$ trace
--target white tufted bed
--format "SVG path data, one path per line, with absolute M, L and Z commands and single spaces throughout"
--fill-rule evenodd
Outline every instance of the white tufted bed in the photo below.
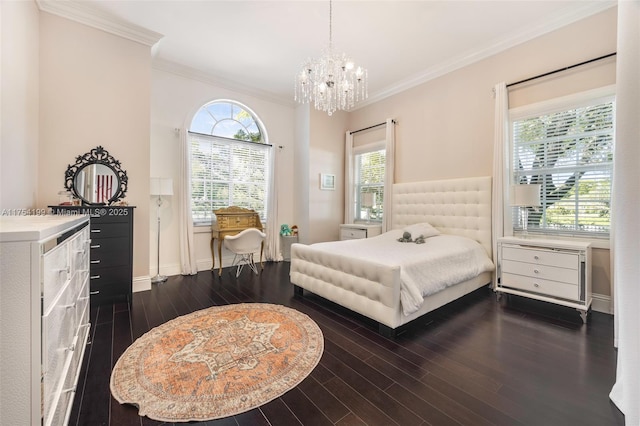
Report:
M 449 235 L 466 237 L 478 242 L 484 250 L 477 249 L 487 255 L 488 269 L 425 297 L 423 301 L 407 315 L 401 301 L 401 289 L 406 287 L 402 280 L 405 275 L 400 265 L 390 260 L 374 261 L 360 248 L 353 246 L 353 250 L 344 243 L 355 244 L 350 241 L 323 243 L 309 245 L 293 244 L 291 248 L 291 267 L 290 278 L 297 296 L 302 296 L 304 289 L 377 321 L 380 333 L 386 336 L 394 336 L 398 327 L 481 287 L 490 283 L 493 264 L 490 259 L 492 251 L 491 230 L 491 177 L 486 177 L 456 179 L 395 184 L 393 188 L 392 231 L 370 240 L 358 240 L 358 244 L 381 244 L 382 238 L 389 242 L 410 225 L 428 222 L 444 236 Z M 410 249 L 413 243 L 397 243 L 394 248 Z M 356 252 L 351 256 L 344 256 L 349 251 Z M 403 254 L 393 253 L 397 257 L 403 257 Z

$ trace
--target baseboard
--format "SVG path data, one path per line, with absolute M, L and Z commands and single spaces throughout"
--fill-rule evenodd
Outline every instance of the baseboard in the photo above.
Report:
M 598 312 L 609 314 L 613 315 L 613 307 L 611 301 L 611 296 L 598 294 L 592 293 L 592 310 Z
M 149 276 L 144 276 L 140 277 L 135 277 L 133 278 L 132 289 L 133 293 L 138 292 L 144 291 L 151 290 L 151 277 Z

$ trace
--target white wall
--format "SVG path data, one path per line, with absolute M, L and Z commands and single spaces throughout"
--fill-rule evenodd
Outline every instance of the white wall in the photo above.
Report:
M 38 154 L 38 205 L 44 206 L 58 203 L 57 193 L 64 188 L 64 174 L 68 165 L 74 163 L 76 156 L 81 155 L 100 145 L 118 160 L 128 176 L 128 190 L 125 201 L 136 207 L 134 215 L 134 289 L 140 284 L 149 288 L 149 242 L 150 110 L 151 55 L 150 47 L 79 23 L 44 12 L 40 12 L 40 140 Z
M 274 151 L 277 155 L 278 205 L 278 223 L 292 224 L 294 220 L 293 208 L 294 190 L 294 132 L 296 116 L 293 106 L 280 104 L 254 96 L 221 87 L 212 82 L 208 82 L 160 69 L 154 69 L 152 73 L 151 114 L 151 176 L 174 178 L 174 195 L 179 190 L 180 151 L 179 134 L 174 129 L 185 129 L 193 116 L 202 105 L 216 99 L 230 99 L 245 105 L 255 113 L 265 126 L 270 143 L 274 145 Z M 178 196 L 170 197 L 162 211 L 161 224 L 161 239 L 160 268 L 161 274 L 172 275 L 180 274 L 178 219 Z M 201 227 L 196 229 L 196 257 L 199 270 L 211 269 L 210 227 Z M 154 274 L 157 267 L 157 223 L 155 219 L 155 201 L 150 198 L 147 202 L 152 210 L 152 219 L 149 232 L 151 248 L 149 262 L 151 270 Z M 224 265 L 230 264 L 233 256 L 223 251 Z
M 39 61 L 38 57 L 39 43 L 38 10 L 34 2 L 9 2 L 1 1 L 0 6 L 1 24 L 1 38 L 0 93 L 1 100 L 0 111 L 0 209 L 27 209 L 35 208 L 37 200 L 39 167 L 38 158 Z
M 310 116 L 310 130 L 308 182 L 309 186 L 309 242 L 313 243 L 327 241 L 334 241 L 339 239 L 339 224 L 344 223 L 344 205 L 345 133 L 347 129 L 348 114 L 344 112 L 336 112 L 331 116 L 324 112 L 312 109 Z M 320 173 L 335 174 L 336 190 L 320 190 Z

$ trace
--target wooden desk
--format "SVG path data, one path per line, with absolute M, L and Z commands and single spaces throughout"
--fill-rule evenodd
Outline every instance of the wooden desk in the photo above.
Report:
M 217 248 L 218 256 L 220 262 L 219 269 L 219 276 L 222 272 L 222 257 L 221 253 L 222 243 L 225 237 L 235 235 L 248 228 L 256 228 L 263 232 L 263 228 L 258 213 L 253 210 L 241 208 L 241 207 L 233 206 L 212 211 L 216 216 L 216 222 L 212 226 L 212 236 L 210 244 L 211 248 L 213 264 L 212 265 L 212 271 L 215 270 L 215 262 L 214 239 L 218 240 Z M 264 243 L 261 244 L 260 259 L 261 268 L 263 266 L 262 258 L 263 254 Z

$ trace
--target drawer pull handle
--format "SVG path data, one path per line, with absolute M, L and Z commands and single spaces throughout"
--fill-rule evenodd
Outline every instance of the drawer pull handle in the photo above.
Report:
M 64 393 L 68 393 L 75 392 L 75 387 L 73 388 L 63 389 L 62 392 Z
M 95 276 L 90 276 L 90 279 L 100 279 L 101 276 L 99 275 L 93 275 Z
M 540 287 L 538 283 L 534 283 L 534 287 L 538 288 L 539 287 Z
M 84 254 L 85 252 L 85 250 L 83 249 L 79 250 L 76 250 L 75 253 L 78 254 Z
M 70 309 L 75 308 L 76 304 L 74 302 L 73 304 L 67 305 L 62 305 L 61 307 L 65 309 Z
M 89 296 L 85 296 L 83 297 L 79 297 L 78 300 L 84 300 L 89 299 Z
M 91 260 L 90 263 L 93 264 L 98 264 L 102 261 L 98 260 Z
M 75 351 L 75 344 L 72 344 L 72 345 L 66 348 L 66 350 L 71 352 Z
M 93 229 L 92 228 L 91 233 L 99 233 L 102 231 L 99 229 Z
M 95 244 L 97 245 L 91 245 L 90 248 L 92 249 L 99 248 L 102 246 L 99 244 Z
M 540 271 L 536 269 L 535 268 L 533 272 L 536 274 L 540 273 L 538 272 Z
M 539 260 L 539 256 L 535 255 L 534 254 L 534 259 L 537 260 Z
M 97 291 L 92 291 L 91 290 L 90 295 L 97 295 L 101 292 L 99 290 Z

